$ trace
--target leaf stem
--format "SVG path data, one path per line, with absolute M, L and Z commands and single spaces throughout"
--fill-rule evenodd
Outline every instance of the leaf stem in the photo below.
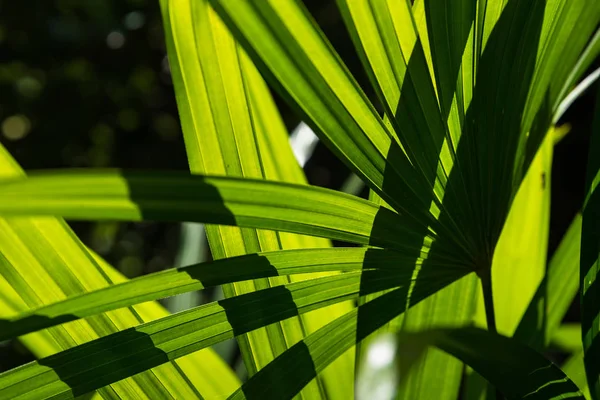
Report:
M 486 314 L 487 327 L 490 332 L 497 333 L 497 330 L 495 318 L 495 312 L 493 298 L 492 282 L 491 273 L 491 268 L 486 268 L 478 274 L 481 280 L 484 301 L 484 305 Z M 498 388 L 495 388 L 495 399 L 500 400 L 504 399 L 502 394 Z
M 497 333 L 496 323 L 495 318 L 495 312 L 494 308 L 492 287 L 491 270 L 486 268 L 484 271 L 480 272 L 479 276 L 481 280 L 486 316 L 487 325 L 490 332 Z

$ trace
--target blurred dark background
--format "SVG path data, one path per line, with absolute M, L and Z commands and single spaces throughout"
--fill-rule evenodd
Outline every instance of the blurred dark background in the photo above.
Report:
M 34 2 L 0 0 L 0 141 L 25 169 L 38 169 L 72 167 L 101 167 L 187 170 L 187 165 L 164 43 L 158 0 L 115 0 L 109 1 L 49 0 Z M 74 223 L 73 227 L 83 240 L 129 277 L 156 271 L 173 266 L 181 232 L 179 224 L 140 223 L 136 224 L 102 223 Z M 556 146 L 552 177 L 552 210 L 549 254 L 553 252 L 582 203 L 587 154 L 596 89 L 592 88 L 572 106 L 560 122 L 572 125 L 571 132 Z M 367 80 L 333 1 L 305 1 L 311 12 L 367 93 L 372 96 Z M 311 184 L 339 189 L 348 176 L 349 170 L 320 143 L 304 168 Z M 27 351 L 16 343 L 0 347 L 0 372 L 32 359 Z M 291 130 L 301 121 L 277 98 L 286 126 Z M 578 319 L 577 300 L 566 318 L 572 322 Z

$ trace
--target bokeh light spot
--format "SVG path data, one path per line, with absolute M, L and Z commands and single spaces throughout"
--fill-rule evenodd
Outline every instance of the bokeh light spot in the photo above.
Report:
M 23 138 L 29 133 L 31 126 L 29 119 L 23 115 L 15 115 L 7 118 L 2 122 L 2 133 L 4 137 L 10 140 L 19 140 Z
M 38 97 L 42 89 L 42 85 L 40 81 L 35 78 L 31 76 L 24 76 L 16 81 L 16 87 L 18 92 L 23 96 L 29 98 L 34 98 Z
M 124 23 L 125 27 L 129 30 L 136 30 L 142 28 L 145 23 L 145 17 L 143 13 L 136 11 L 135 11 L 128 13 L 124 18 Z
M 121 48 L 125 43 L 125 37 L 121 32 L 115 31 L 111 31 L 107 36 L 106 40 L 107 46 L 111 49 L 115 50 Z

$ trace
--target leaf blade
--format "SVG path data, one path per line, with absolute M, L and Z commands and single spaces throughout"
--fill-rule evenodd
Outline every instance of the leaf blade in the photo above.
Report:
M 313 278 L 319 277 L 319 273 L 332 271 L 351 272 L 371 270 L 386 271 L 393 274 L 412 265 L 411 258 L 395 252 L 378 249 L 352 248 L 287 250 L 240 256 L 181 268 L 171 269 L 137 278 L 98 290 L 85 293 L 39 308 L 0 321 L 1 330 L 0 341 L 13 337 L 77 319 L 132 305 L 181 293 L 198 290 L 227 283 L 271 276 L 283 276 L 297 274 L 309 274 Z M 440 276 L 458 272 L 441 264 L 437 269 Z
M 185 355 L 220 341 L 289 317 L 329 304 L 346 300 L 367 293 L 400 285 L 399 294 L 407 296 L 411 273 L 394 277 L 389 274 L 371 274 L 368 280 L 364 281 L 367 271 L 325 277 L 262 290 L 213 303 L 132 328 L 100 339 L 0 375 L 0 395 L 11 397 L 37 390 L 43 390 L 54 395 L 72 396 L 84 393 L 130 375 Z M 422 278 L 421 285 L 426 296 L 442 284 L 448 284 L 447 280 L 433 277 L 429 282 Z M 261 302 L 261 307 L 253 307 L 254 312 L 248 313 L 248 304 Z M 350 313 L 340 319 L 348 320 Z M 104 351 L 108 345 L 112 352 Z M 39 377 L 32 381 L 33 376 Z
M 169 2 L 163 1 L 163 17 L 168 21 L 167 34 L 170 55 L 176 64 L 174 78 L 179 107 L 185 111 L 181 114 L 185 141 L 191 172 L 206 173 L 272 179 L 303 184 L 307 181 L 294 159 L 288 142 L 287 133 L 267 87 L 257 70 L 206 1 L 189 1 Z M 328 322 L 333 317 L 350 310 L 351 304 L 339 304 L 332 307 L 253 332 L 238 338 L 246 368 L 251 375 L 304 335 L 304 331 L 310 331 Z M 327 240 L 299 236 L 290 234 L 229 227 L 216 227 L 208 226 L 207 234 L 214 258 L 285 248 L 328 246 Z M 352 397 L 352 360 L 347 357 L 337 363 L 338 377 L 320 377 L 303 392 L 302 396 L 319 398 L 324 390 L 331 396 L 339 391 L 340 398 Z M 270 278 L 224 286 L 224 292 L 227 297 L 274 285 L 289 278 Z M 346 385 L 333 384 L 344 376 L 348 377 Z
M 106 286 L 113 282 L 122 281 L 126 279 L 97 257 L 91 254 L 62 220 L 53 218 L 1 218 L 0 223 L 2 227 L 0 246 L 0 268 L 2 281 L 12 286 L 19 293 L 13 297 L 11 308 L 15 311 L 42 305 L 76 294 Z M 166 395 L 184 396 L 192 398 L 200 397 L 198 389 L 210 396 L 224 395 L 236 388 L 239 382 L 232 372 L 212 351 L 208 350 L 179 360 L 176 365 L 165 365 L 136 377 L 99 389 L 103 398 L 132 397 L 149 398 Z M 41 333 L 47 345 L 45 352 L 68 348 L 108 333 L 163 316 L 168 313 L 157 304 L 149 303 L 94 318 L 89 321 L 80 321 L 72 326 L 55 328 Z M 9 177 L 21 177 L 25 174 L 4 148 L 0 145 L 0 175 L 3 179 Z M 222 380 L 208 381 L 201 375 L 210 376 L 213 372 L 222 375 Z M 181 370 L 194 378 L 194 385 L 184 378 Z M 10 292 L 2 291 L 0 297 L 10 300 Z M 26 339 L 30 344 L 32 339 Z
M 139 220 L 146 219 L 214 223 L 293 232 L 382 247 L 415 250 L 413 242 L 419 240 L 419 251 L 424 240 L 418 232 L 423 229 L 400 215 L 357 197 L 321 188 L 258 180 L 179 174 L 123 174 L 111 171 L 93 171 L 89 173 L 64 173 L 31 175 L 25 179 L 1 180 L 0 187 L 4 196 L 0 200 L 0 215 L 60 215 L 68 218 L 83 219 Z M 405 238 L 409 244 L 403 244 Z
M 555 365 L 536 352 L 516 340 L 477 328 L 459 328 L 457 329 L 442 329 L 411 333 L 400 333 L 398 338 L 399 342 L 418 344 L 422 346 L 433 345 L 462 360 L 482 375 L 501 391 L 508 399 L 519 399 L 526 398 L 537 399 L 560 398 L 584 398 L 578 387 Z
M 586 197 L 583 210 L 582 235 L 580 263 L 580 290 L 582 309 L 582 334 L 585 366 L 589 388 L 593 399 L 600 399 L 600 338 L 598 334 L 600 323 L 600 311 L 597 307 L 600 303 L 600 291 L 597 278 L 597 273 L 599 264 L 600 244 L 600 233 L 598 229 L 600 218 L 600 190 L 598 190 L 598 177 L 600 173 L 600 164 L 598 155 L 600 154 L 600 101 L 597 100 L 588 160 L 586 184 Z

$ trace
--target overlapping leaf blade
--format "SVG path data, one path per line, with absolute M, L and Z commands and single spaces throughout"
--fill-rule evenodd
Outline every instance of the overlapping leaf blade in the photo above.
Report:
M 576 383 L 581 390 L 584 394 L 586 399 L 592 399 L 587 383 L 586 374 L 584 363 L 584 356 L 583 349 L 581 349 L 574 354 L 563 364 L 561 368 L 566 375 L 575 383 Z
M 401 100 L 410 90 L 381 83 L 381 72 L 398 74 L 391 62 L 372 71 L 389 120 L 381 119 L 298 2 L 255 2 L 210 0 L 271 83 L 296 106 L 333 150 L 400 214 L 312 189 L 266 183 L 247 183 L 221 178 L 155 180 L 140 176 L 123 179 L 116 175 L 59 176 L 0 183 L 8 198 L 0 200 L 0 211 L 12 215 L 35 214 L 90 218 L 194 220 L 324 236 L 368 245 L 393 247 L 419 259 L 441 261 L 464 271 L 489 268 L 497 241 L 513 199 L 565 92 L 565 82 L 571 84 L 576 61 L 600 18 L 600 5 L 592 0 L 480 1 L 474 11 L 467 0 L 443 3 L 415 1 L 412 9 L 413 35 L 418 31 L 422 55 L 415 71 L 405 59 L 405 67 L 419 77 L 425 76 L 426 64 L 438 104 L 437 109 L 429 86 L 426 109 L 449 119 L 430 128 L 412 103 L 402 110 L 415 114 L 414 129 L 424 129 L 409 139 L 393 111 L 393 95 Z M 393 291 L 362 306 L 377 312 L 371 318 L 355 320 L 360 308 L 300 341 L 263 371 L 235 394 L 284 393 L 294 395 L 334 358 L 402 311 L 402 304 L 382 310 L 373 308 L 395 298 Z M 224 116 L 217 131 L 227 133 L 210 139 L 216 147 L 234 149 L 238 132 L 249 129 L 244 108 L 244 118 L 234 121 L 220 104 L 216 113 Z M 240 86 L 212 95 L 211 101 L 227 95 L 226 104 L 233 107 L 249 99 L 253 120 L 263 121 L 251 95 L 240 93 Z M 256 154 L 234 160 L 216 157 L 219 169 L 243 176 L 245 161 L 249 171 L 257 172 Z M 433 335 L 451 351 L 463 351 L 465 346 L 455 346 L 473 332 L 459 331 L 467 335 Z M 270 374 L 282 367 L 285 372 L 300 372 L 288 386 L 279 387 Z M 439 155 L 419 138 L 445 138 Z M 197 90 L 188 96 L 209 105 L 201 87 L 190 83 L 185 90 Z M 473 16 L 473 24 L 452 23 L 445 19 L 450 15 Z M 552 384 L 519 394 L 541 395 L 557 386 Z M 309 200 L 320 201 L 320 214 L 299 204 Z M 260 233 L 234 234 L 238 236 L 260 244 Z M 591 290 L 586 302 L 588 317 L 595 318 Z M 227 153 L 256 152 L 255 143 Z M 533 364 L 549 368 L 556 379 L 564 378 L 532 356 Z M 335 338 L 344 338 L 341 349 L 330 349 Z M 425 98 L 411 78 L 417 99 Z M 373 21 L 390 26 L 377 12 Z M 403 15 L 410 17 L 408 2 L 395 4 L 406 8 Z M 308 358 L 294 356 L 308 347 Z M 345 205 L 337 214 L 334 205 L 341 201 Z M 97 186 L 81 188 L 84 179 Z M 413 36 L 402 37 L 399 44 L 410 42 Z M 265 232 L 265 243 L 276 237 Z M 583 323 L 588 323 L 592 329 L 598 324 L 590 319 Z M 224 88 L 232 84 L 217 78 Z M 175 185 L 183 191 L 173 197 Z M 428 81 L 419 79 L 417 85 L 428 85 Z M 183 106 L 182 115 L 192 112 Z M 365 46 L 364 55 L 374 50 Z M 240 232 L 226 227 L 223 232 Z M 301 370 L 286 369 L 296 364 Z M 211 24 L 200 24 L 199 31 Z M 596 383 L 598 373 L 591 370 Z
M 225 27 L 206 1 L 163 1 L 163 17 L 167 21 L 166 30 L 169 49 L 175 68 L 174 79 L 181 116 L 191 172 L 273 179 L 296 183 L 306 183 L 305 179 L 287 144 L 287 134 L 267 87 L 252 63 L 230 35 Z M 238 338 L 246 366 L 251 375 L 268 363 L 272 358 L 303 337 L 304 332 L 310 332 L 350 309 L 350 304 L 340 304 L 326 310 L 266 328 Z M 207 227 L 207 233 L 213 256 L 219 258 L 233 255 L 286 248 L 316 247 L 327 246 L 328 242 L 322 239 L 303 237 L 288 234 L 227 227 Z M 302 395 L 317 397 L 324 391 L 331 398 L 352 398 L 353 354 L 348 354 L 336 364 L 337 374 L 309 386 Z M 224 286 L 225 295 L 230 296 L 270 286 L 287 280 L 280 277 Z M 341 378 L 346 384 L 339 385 Z
M 378 270 L 393 277 L 400 271 L 413 271 L 414 260 L 397 252 L 380 249 L 363 248 L 355 248 L 286 250 L 234 257 L 208 263 L 203 263 L 152 274 L 94 291 L 81 294 L 40 308 L 16 315 L 12 318 L 0 321 L 0 341 L 77 319 L 117 309 L 190 291 L 197 290 L 233 282 L 245 281 L 259 278 L 300 274 L 308 274 L 316 278 L 319 273 L 334 271 L 344 272 Z M 461 274 L 460 270 L 453 270 L 442 264 L 437 267 L 437 274 Z
M 435 198 L 430 199 L 430 209 L 436 217 L 439 212 L 439 203 L 443 201 L 446 183 L 453 166 L 453 154 L 461 134 L 456 103 L 450 117 L 450 106 L 469 28 L 467 20 L 465 37 L 447 36 L 446 26 L 452 31 L 462 23 L 462 19 L 457 20 L 449 8 L 467 10 L 463 2 L 452 2 L 450 7 L 435 6 L 429 10 L 436 17 L 445 12 L 450 13 L 450 21 L 416 21 L 412 10 L 424 7 L 422 2 L 416 2 L 412 8 L 409 1 L 387 2 L 366 2 L 338 1 L 347 26 L 361 55 L 365 66 L 384 106 L 385 113 L 410 159 L 423 171 L 430 186 L 434 188 Z M 472 318 L 476 280 L 472 275 L 445 289 L 406 313 L 401 321 L 393 322 L 404 329 L 425 329 L 438 325 L 461 325 L 469 322 Z M 454 399 L 458 392 L 463 369 L 460 361 L 433 349 L 409 375 L 404 377 L 398 396 L 402 398 L 429 397 Z M 439 41 L 445 46 L 450 40 L 454 45 L 453 53 L 437 57 L 435 64 L 437 78 L 430 75 L 431 56 L 429 50 L 429 39 L 437 46 Z M 444 83 L 437 94 L 434 84 L 436 78 Z M 422 41 L 421 34 L 425 34 L 425 50 Z M 428 22 L 433 29 L 428 36 Z M 441 36 L 439 29 L 445 30 Z M 454 73 L 453 79 L 447 78 Z
M 104 287 L 114 282 L 123 282 L 125 278 L 93 257 L 62 220 L 51 218 L 2 218 L 0 222 L 2 226 L 0 237 L 0 280 L 5 288 L 9 284 L 13 290 L 3 290 L 0 294 L 4 303 L 8 303 L 13 312 L 2 310 L 2 316 L 11 317 L 13 313 L 64 299 L 65 297 Z M 103 398 L 127 397 L 150 398 L 158 396 L 185 396 L 190 398 L 199 397 L 198 389 L 208 396 L 225 395 L 237 386 L 237 379 L 229 368 L 212 351 L 208 350 L 202 353 L 182 359 L 176 364 L 166 365 L 154 370 L 99 390 Z M 42 340 L 43 346 L 36 347 L 37 355 L 44 356 L 132 326 L 164 316 L 169 314 L 157 304 L 148 303 L 98 316 L 91 319 L 41 332 L 36 336 L 25 337 L 25 343 L 38 345 Z M 0 146 L 0 168 L 3 178 L 24 176 L 19 167 L 4 149 Z M 223 377 L 218 380 L 209 380 L 213 373 Z
M 414 333 L 400 333 L 398 339 L 401 345 L 416 347 L 435 346 L 460 359 L 470 366 L 487 379 L 509 399 L 524 399 L 575 398 L 584 399 L 583 395 L 575 384 L 565 376 L 563 372 L 551 362 L 538 353 L 514 339 L 476 328 L 459 328 L 457 329 L 440 329 Z
M 283 354 L 272 363 L 247 382 L 229 398 L 231 399 L 290 398 L 318 373 L 325 368 L 337 357 L 356 343 L 360 343 L 365 338 L 399 315 L 405 310 L 406 304 L 416 304 L 425 297 L 441 289 L 447 284 L 451 283 L 455 278 L 441 285 L 430 286 L 417 284 L 408 294 L 401 289 L 390 291 L 361 305 L 356 309 L 315 332 Z
M 549 340 L 552 346 L 572 353 L 576 353 L 582 350 L 581 331 L 581 323 L 566 323 L 556 327 L 551 338 Z
M 321 139 L 352 169 L 397 210 L 410 210 L 411 217 L 427 221 L 430 217 L 427 209 L 430 203 L 431 191 L 422 173 L 415 169 L 389 130 L 360 89 L 302 5 L 298 1 L 270 2 L 216 1 L 211 2 L 263 73 L 302 114 Z
M 42 393 L 46 395 L 76 396 L 206 347 L 212 344 L 315 309 L 370 293 L 397 287 L 394 293 L 404 299 L 393 307 L 396 313 L 402 312 L 407 302 L 407 296 L 413 296 L 415 303 L 461 276 L 462 272 L 450 274 L 444 273 L 445 268 L 430 268 L 428 273 L 421 274 L 418 281 L 418 290 L 410 290 L 413 272 L 412 268 L 394 273 L 370 271 L 358 271 L 278 286 L 205 305 L 102 338 L 0 375 L 0 395 L 9 399 L 23 394 L 27 398 L 34 398 Z M 352 311 L 339 319 L 352 323 L 356 330 L 356 312 Z M 354 337 L 348 342 L 335 350 L 338 356 L 354 344 Z M 327 325 L 318 332 L 335 328 L 335 323 Z M 295 389 L 299 391 L 310 380 Z M 329 364 L 336 358 L 328 358 Z
M 0 189 L 3 195 L 0 199 L 0 213 L 7 215 L 60 215 L 67 218 L 80 219 L 191 221 L 286 231 L 406 251 L 410 253 L 419 252 L 423 246 L 420 226 L 408 221 L 401 215 L 363 199 L 331 190 L 303 185 L 295 185 L 269 181 L 220 177 L 209 177 L 179 173 L 129 173 L 107 170 L 90 172 L 74 171 L 45 172 L 31 175 L 25 179 L 20 178 L 0 180 Z M 448 246 L 447 261 L 452 265 L 452 249 Z
M 516 338 L 538 351 L 545 349 L 557 335 L 562 321 L 573 301 L 578 291 L 579 260 L 582 219 L 579 213 L 573 221 L 549 263 L 544 279 L 540 283 L 514 334 Z
M 297 2 L 266 2 L 250 3 L 212 0 L 216 9 L 261 69 L 287 98 L 313 120 L 316 132 L 346 159 L 352 146 L 349 137 L 357 144 L 365 143 L 361 135 L 367 135 L 376 148 L 360 146 L 358 154 L 372 154 L 368 161 L 376 168 L 358 172 L 376 192 L 398 211 L 405 211 L 452 243 L 462 258 L 476 270 L 490 269 L 494 249 L 512 202 L 531 161 L 551 123 L 551 116 L 559 92 L 554 89 L 565 73 L 573 68 L 600 16 L 598 6 L 585 0 L 573 2 L 539 0 L 532 3 L 489 1 L 476 4 L 468 1 L 446 2 L 442 8 L 433 2 L 416 2 L 412 7 L 413 19 L 406 2 L 362 4 L 340 2 L 357 42 L 365 41 L 361 52 L 389 114 L 393 112 L 395 96 L 402 102 L 400 81 L 411 83 L 414 79 L 404 79 L 410 65 L 411 45 L 422 56 L 416 58 L 414 74 L 426 77 L 426 63 L 434 83 L 440 111 L 436 110 L 431 88 L 422 79 L 412 97 L 408 86 L 406 99 L 427 99 L 428 109 L 447 118 L 434 130 L 422 123 L 414 125 L 420 135 L 404 137 L 400 125 L 395 133 L 381 133 L 388 126 L 365 111 L 371 108 L 329 46 L 315 31 L 314 24 Z M 575 29 L 571 22 L 588 4 L 591 12 L 582 19 L 583 29 Z M 440 150 L 446 139 L 446 154 L 418 140 L 435 137 Z M 352 113 L 361 133 L 351 124 L 331 125 L 345 119 L 346 111 Z M 383 175 L 377 163 L 377 153 L 385 155 L 387 165 Z M 558 65 L 558 54 L 568 47 L 566 63 Z M 450 160 L 440 168 L 436 161 L 417 161 L 422 154 L 430 160 Z M 417 27 L 393 21 L 403 17 Z M 389 60 L 404 62 L 405 71 Z M 405 150 L 395 149 L 397 137 Z M 412 32 L 412 36 L 396 39 L 402 33 Z M 445 180 L 432 182 L 432 173 Z M 392 14 L 386 7 L 396 7 Z M 422 45 L 417 45 L 417 31 Z M 506 54 L 518 55 L 516 60 Z
M 586 197 L 583 210 L 582 235 L 580 265 L 580 288 L 582 312 L 582 333 L 585 369 L 590 392 L 594 399 L 600 399 L 600 308 L 600 290 L 598 283 L 597 274 L 600 263 L 600 190 L 598 190 L 600 179 L 600 101 L 597 101 L 588 161 L 586 185 Z

